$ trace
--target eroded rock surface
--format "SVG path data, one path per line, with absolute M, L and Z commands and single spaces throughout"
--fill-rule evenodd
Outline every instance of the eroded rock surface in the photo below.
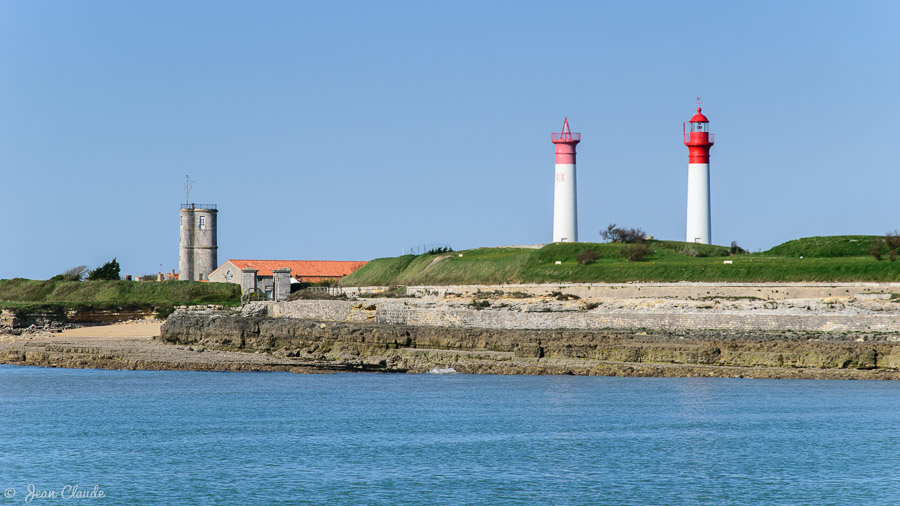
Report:
M 769 378 L 861 378 L 900 379 L 900 348 L 891 334 L 808 332 L 771 333 L 700 330 L 685 332 L 642 330 L 530 330 L 447 328 L 348 322 L 327 322 L 293 318 L 245 317 L 221 312 L 213 314 L 175 313 L 162 325 L 160 341 L 176 345 L 201 346 L 211 349 L 261 352 L 275 357 L 370 370 L 426 372 L 435 368 L 453 367 L 457 372 L 512 374 L 571 374 L 649 376 L 730 376 Z

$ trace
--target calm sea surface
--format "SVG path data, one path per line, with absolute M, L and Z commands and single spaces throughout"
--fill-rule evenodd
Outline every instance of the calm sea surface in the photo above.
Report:
M 193 503 L 495 503 L 620 504 L 727 503 L 880 504 L 900 502 L 900 383 L 889 382 L 430 375 L 224 373 L 75 370 L 0 366 L 0 494 L 0 504 L 25 504 L 30 489 L 44 495 L 102 490 L 103 499 L 32 498 L 30 504 Z

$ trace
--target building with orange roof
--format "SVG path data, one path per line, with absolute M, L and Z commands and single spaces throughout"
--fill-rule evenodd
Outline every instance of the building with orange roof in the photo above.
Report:
M 329 280 L 337 281 L 355 271 L 368 262 L 362 261 L 321 261 L 299 260 L 264 260 L 230 259 L 209 274 L 209 281 L 242 284 L 242 272 L 246 270 L 255 270 L 257 279 L 256 286 L 271 299 L 275 291 L 274 280 L 276 270 L 290 269 L 291 283 L 309 282 L 313 283 Z

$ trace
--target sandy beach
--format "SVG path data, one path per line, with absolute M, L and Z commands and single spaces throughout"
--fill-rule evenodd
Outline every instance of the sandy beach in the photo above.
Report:
M 154 338 L 159 335 L 162 322 L 127 322 L 110 325 L 90 326 L 52 332 L 42 331 L 37 333 L 20 335 L 0 334 L 0 363 L 5 364 L 79 368 L 167 370 L 235 371 L 265 371 L 328 372 L 342 367 L 277 357 L 263 353 L 251 353 L 209 350 L 199 347 L 164 344 Z

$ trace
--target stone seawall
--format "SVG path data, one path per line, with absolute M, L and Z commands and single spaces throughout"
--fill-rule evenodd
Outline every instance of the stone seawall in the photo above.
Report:
M 790 283 L 717 283 L 679 282 L 675 283 L 593 283 L 537 284 L 407 286 L 407 294 L 417 297 L 430 296 L 445 297 L 449 295 L 472 297 L 481 293 L 495 291 L 516 292 L 537 296 L 545 296 L 560 290 L 585 298 L 670 298 L 697 299 L 711 297 L 755 297 L 768 300 L 816 298 L 878 294 L 900 293 L 900 282 L 853 282 L 831 283 L 798 282 Z M 384 292 L 389 287 L 346 287 L 342 290 L 349 295 Z

